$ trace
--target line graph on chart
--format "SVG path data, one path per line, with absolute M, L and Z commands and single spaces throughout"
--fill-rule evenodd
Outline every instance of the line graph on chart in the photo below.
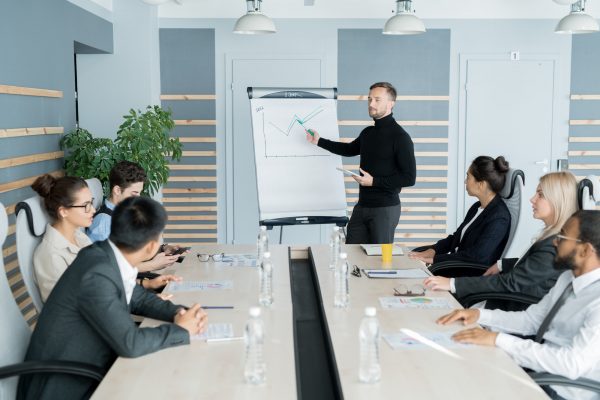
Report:
M 332 122 L 327 109 L 321 106 L 309 108 L 303 107 L 283 109 L 273 109 L 265 105 L 254 109 L 260 120 L 264 150 L 264 156 L 268 158 L 291 157 L 329 157 L 329 153 L 309 143 L 305 138 L 310 128 L 320 133 L 327 132 Z M 333 121 L 337 122 L 334 116 Z
M 323 107 L 318 107 L 310 112 L 309 114 L 302 118 L 301 118 L 295 113 L 286 130 L 282 129 L 270 121 L 269 123 L 279 131 L 286 136 L 290 136 L 291 133 L 296 124 L 300 125 L 307 134 L 308 130 L 305 125 L 312 119 L 320 113 L 324 111 Z

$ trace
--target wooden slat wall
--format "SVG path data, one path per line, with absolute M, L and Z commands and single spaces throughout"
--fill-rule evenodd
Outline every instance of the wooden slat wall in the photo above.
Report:
M 415 155 L 417 159 L 417 184 L 413 187 L 403 189 L 400 197 L 402 202 L 400 222 L 396 228 L 395 239 L 396 243 L 409 247 L 413 247 L 430 244 L 446 236 L 447 220 L 447 174 L 448 168 L 447 161 L 448 153 L 447 120 L 397 120 L 411 136 L 415 145 Z M 353 141 L 363 127 L 374 124 L 372 120 L 341 120 L 337 122 L 340 127 L 341 141 L 348 142 Z M 358 186 L 352 177 L 344 177 L 349 216 L 358 200 Z M 397 97 L 397 101 L 406 102 L 422 102 L 426 101 L 449 102 L 449 96 L 445 95 L 425 96 L 407 96 L 403 95 Z M 415 133 L 411 127 L 438 127 L 445 130 L 445 137 L 420 135 Z M 341 103 L 348 101 L 363 101 L 366 109 L 367 95 L 340 95 L 337 100 Z M 346 169 L 358 172 L 358 160 L 344 159 Z M 344 136 L 342 127 L 355 127 L 355 134 Z
M 183 156 L 181 162 L 172 162 L 169 167 L 170 174 L 169 182 L 163 190 L 163 202 L 169 216 L 169 222 L 163 235 L 165 241 L 190 246 L 200 243 L 216 243 L 218 238 L 217 227 L 217 205 L 216 186 L 217 182 L 216 169 L 216 132 L 214 128 L 209 136 L 203 135 L 199 132 L 192 131 L 188 129 L 185 135 L 179 133 L 175 134 L 183 144 Z M 193 102 L 206 101 L 214 102 L 217 97 L 213 94 L 162 94 L 161 101 Z M 216 120 L 210 119 L 175 119 L 176 127 L 216 126 Z
M 62 160 L 64 153 L 58 150 L 49 152 L 37 153 L 29 151 L 24 155 L 20 149 L 29 149 L 24 145 L 19 145 L 20 141 L 29 140 L 28 137 L 34 136 L 59 135 L 64 133 L 64 128 L 59 126 L 33 127 L 20 127 L 0 126 L 0 146 L 8 146 L 7 141 L 11 141 L 7 153 L 11 155 L 0 160 L 0 174 L 4 177 L 18 176 L 18 178 L 4 179 L 0 180 L 0 199 L 6 208 L 9 219 L 9 226 L 7 239 L 2 249 L 2 254 L 8 281 L 14 296 L 22 312 L 30 325 L 34 325 L 37 318 L 37 314 L 30 297 L 23 283 L 16 252 L 15 227 L 15 207 L 18 202 L 32 195 L 31 191 L 27 189 L 40 174 L 37 164 L 54 161 L 54 165 L 48 172 L 56 176 L 63 175 L 62 170 L 56 170 L 56 160 Z M 0 85 L 0 95 L 38 97 L 42 101 L 56 102 L 63 98 L 63 91 L 6 85 Z M 34 175 L 29 175 L 21 171 L 28 171 L 30 166 L 39 172 Z
M 569 168 L 576 176 L 579 180 L 584 178 L 589 175 L 593 175 L 600 176 L 600 125 L 600 120 L 594 119 L 600 115 L 600 112 L 596 111 L 594 115 L 589 115 L 590 118 L 582 119 L 570 119 L 569 149 L 568 153 L 569 159 Z M 571 94 L 571 108 L 575 109 L 583 105 L 585 110 L 600 110 L 600 94 Z M 600 210 L 600 202 L 596 207 Z

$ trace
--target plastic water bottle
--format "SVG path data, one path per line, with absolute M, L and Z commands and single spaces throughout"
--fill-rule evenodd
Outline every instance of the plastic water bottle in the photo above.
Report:
M 260 318 L 261 310 L 259 307 L 251 307 L 249 313 L 250 317 L 246 325 L 244 335 L 246 354 L 244 373 L 246 382 L 253 384 L 260 384 L 265 382 L 266 378 L 266 365 L 263 356 L 264 334 L 264 327 L 262 319 Z
M 329 248 L 330 246 L 330 256 L 329 269 L 334 270 L 338 262 L 341 248 L 341 235 L 340 230 L 338 226 L 334 226 L 330 239 Z
M 381 368 L 379 358 L 379 350 L 380 328 L 378 320 L 376 316 L 376 311 L 375 307 L 366 307 L 364 316 L 361 322 L 359 331 L 360 353 L 359 381 L 366 383 L 374 383 L 380 380 L 381 376 Z
M 270 252 L 265 252 L 261 263 L 260 270 L 260 286 L 259 303 L 264 306 L 270 306 L 273 302 L 273 291 L 272 287 L 273 273 L 273 269 L 271 260 L 271 256 Z
M 269 251 L 267 228 L 266 226 L 260 226 L 260 229 L 257 240 L 257 263 L 261 263 L 262 261 L 263 256 L 265 252 Z
M 346 308 L 349 304 L 348 274 L 347 253 L 340 253 L 338 262 L 335 269 L 335 274 L 334 278 L 335 282 L 334 307 L 339 308 Z

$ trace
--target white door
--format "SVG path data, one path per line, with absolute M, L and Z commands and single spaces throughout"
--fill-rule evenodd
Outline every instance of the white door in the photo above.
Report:
M 529 199 L 533 194 L 540 177 L 549 171 L 551 163 L 554 91 L 554 60 L 529 60 L 523 61 L 470 59 L 466 63 L 465 155 L 463 176 L 471 161 L 478 155 L 505 156 L 512 168 L 524 170 L 526 183 L 520 224 L 508 256 L 519 257 L 531 245 L 531 240 L 543 227 L 542 223 L 533 219 Z M 465 200 L 465 212 L 474 200 L 468 196 Z
M 259 224 L 258 204 L 251 118 L 247 87 L 321 87 L 322 77 L 322 61 L 318 59 L 232 59 L 232 117 L 232 149 L 232 163 L 227 164 L 233 167 L 232 185 L 228 185 L 228 189 L 233 191 L 233 196 L 230 197 L 232 204 L 228 205 L 228 218 L 233 218 L 233 236 L 227 234 L 234 244 L 246 244 L 255 243 Z M 305 243 L 321 243 L 321 230 L 318 226 L 291 226 L 283 228 L 283 243 L 288 244 Z M 270 234 L 270 243 L 279 243 L 279 228 L 275 228 Z

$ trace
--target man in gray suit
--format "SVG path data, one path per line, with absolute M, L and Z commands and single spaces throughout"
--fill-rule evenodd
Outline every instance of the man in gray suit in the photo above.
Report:
M 82 249 L 75 260 L 62 276 L 48 298 L 40 315 L 26 355 L 26 361 L 47 360 L 63 360 L 89 363 L 107 371 L 118 356 L 127 357 L 137 357 L 173 346 L 189 344 L 190 336 L 202 332 L 207 324 L 207 316 L 198 304 L 188 309 L 161 299 L 155 294 L 144 289 L 135 282 L 137 271 L 133 266 L 155 255 L 159 247 L 159 239 L 167 218 L 164 208 L 158 203 L 148 198 L 132 197 L 122 202 L 114 211 L 110 239 Z M 83 378 L 58 374 L 24 375 L 19 382 L 18 399 L 78 399 L 90 397 L 95 388 L 94 382 Z M 151 328 L 139 328 L 131 318 L 131 314 L 172 322 Z

